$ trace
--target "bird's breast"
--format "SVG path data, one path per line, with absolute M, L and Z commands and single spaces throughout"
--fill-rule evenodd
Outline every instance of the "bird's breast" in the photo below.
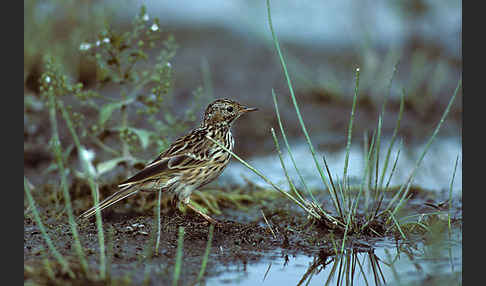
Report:
M 231 132 L 230 131 L 226 133 L 225 144 L 226 142 L 225 147 L 230 150 L 233 151 L 234 147 L 234 139 Z

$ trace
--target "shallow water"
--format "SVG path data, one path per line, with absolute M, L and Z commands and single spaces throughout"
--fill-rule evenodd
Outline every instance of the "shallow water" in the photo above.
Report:
M 451 240 L 442 240 L 436 244 L 428 245 L 419 242 L 410 257 L 404 252 L 398 253 L 395 242 L 388 240 L 377 243 L 371 253 L 365 252 L 357 253 L 356 258 L 360 261 L 356 266 L 355 275 L 348 280 L 355 285 L 379 285 L 383 284 L 392 285 L 414 284 L 428 279 L 432 281 L 440 280 L 452 283 L 461 282 L 462 254 L 462 243 L 461 232 L 456 230 Z M 329 256 L 326 260 L 327 265 L 323 268 L 320 264 L 313 272 L 309 270 L 316 261 L 316 257 L 305 255 L 285 255 L 285 249 L 281 249 L 266 253 L 265 258 L 254 264 L 250 264 L 244 267 L 240 265 L 221 267 L 223 274 L 206 280 L 208 285 L 300 285 L 323 285 L 328 282 L 332 285 L 338 284 L 339 263 Z M 374 254 L 378 259 L 378 263 L 381 273 L 375 273 L 371 264 L 370 255 Z M 374 273 L 378 276 L 379 284 L 375 279 Z M 333 270 L 334 263 L 338 263 L 334 272 Z M 340 279 L 344 279 L 342 272 Z M 344 281 L 340 282 L 345 285 Z
M 456 158 L 459 154 L 459 159 L 453 185 L 453 196 L 462 196 L 462 143 L 459 137 L 448 137 L 446 138 L 438 138 L 433 142 L 417 170 L 416 175 L 412 183 L 424 189 L 440 192 L 449 190 Z M 316 167 L 308 146 L 305 142 L 301 141 L 291 144 L 291 149 L 297 165 L 309 188 L 325 188 Z M 415 146 L 407 146 L 401 150 L 395 171 L 389 185 L 396 186 L 405 183 L 412 172 L 416 163 L 425 147 L 426 143 Z M 272 181 L 284 189 L 288 190 L 288 184 L 277 154 L 251 158 L 248 162 Z M 244 177 L 262 187 L 270 187 L 262 179 L 234 159 L 220 178 L 221 182 L 228 182 L 245 185 Z M 316 151 L 318 160 L 324 171 L 324 166 L 321 155 L 325 154 L 327 163 L 335 181 L 339 178 L 342 179 L 346 152 L 344 147 L 336 151 Z M 363 146 L 354 143 L 350 149 L 348 172 L 349 177 L 359 183 L 362 177 L 364 160 Z M 301 186 L 300 180 L 286 149 L 282 148 L 284 162 L 291 178 L 296 186 Z M 397 139 L 391 154 L 384 182 L 386 184 L 398 152 L 398 141 Z M 380 154 L 380 166 L 383 166 L 387 150 L 389 139 L 384 138 L 381 143 Z

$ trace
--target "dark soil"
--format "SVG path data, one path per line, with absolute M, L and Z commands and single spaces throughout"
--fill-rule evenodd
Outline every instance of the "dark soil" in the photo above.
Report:
M 150 210 L 143 212 L 126 209 L 129 201 L 103 211 L 103 226 L 109 263 L 108 267 L 111 281 L 116 284 L 137 285 L 168 285 L 172 283 L 177 247 L 179 227 L 184 227 L 183 261 L 180 281 L 181 285 L 191 285 L 196 281 L 208 240 L 209 224 L 197 214 L 189 211 L 185 213 L 171 208 L 163 208 L 161 218 L 160 248 L 158 255 L 153 255 L 155 230 L 154 225 L 155 216 Z M 284 255 L 306 254 L 312 256 L 333 255 L 332 238 L 340 244 L 339 231 L 333 232 L 321 224 L 309 221 L 303 211 L 283 198 L 268 200 L 262 200 L 260 204 L 248 205 L 248 211 L 239 211 L 232 208 L 224 208 L 222 215 L 211 215 L 220 221 L 221 225 L 215 227 L 210 254 L 204 278 L 220 275 L 227 266 L 237 265 L 241 269 L 245 269 L 246 265 L 258 262 L 270 251 L 280 249 Z M 98 283 L 95 277 L 99 267 L 99 253 L 96 223 L 94 219 L 81 222 L 78 226 L 82 244 L 88 259 L 91 273 L 87 275 L 81 275 L 81 269 L 73 245 L 73 240 L 66 214 L 57 212 L 51 207 L 45 206 L 40 208 L 42 219 L 55 246 L 70 262 L 72 268 L 77 270 L 78 278 L 71 280 L 56 265 L 54 258 L 49 258 L 56 272 L 56 279 L 49 278 L 42 263 L 47 246 L 31 214 L 24 215 L 24 281 L 34 281 L 41 284 L 84 285 Z M 433 193 L 414 187 L 412 194 L 410 205 L 414 211 L 423 212 L 439 199 Z M 349 238 L 349 247 L 370 250 L 379 239 L 374 235 L 354 235 Z M 320 194 L 317 200 L 325 202 L 323 208 L 332 209 L 326 194 Z M 262 217 L 262 210 L 271 225 L 273 233 Z M 385 237 L 399 237 L 396 232 L 391 232 Z M 461 206 L 455 203 L 453 208 L 461 210 Z M 377 221 L 375 229 L 381 227 Z M 80 214 L 81 210 L 75 210 L 76 214 Z
M 177 246 L 179 226 L 185 227 L 183 264 L 181 276 L 182 285 L 187 285 L 195 281 L 200 269 L 203 255 L 206 248 L 209 227 L 208 223 L 196 214 L 188 212 L 184 214 L 177 210 L 163 213 L 161 220 L 160 250 L 158 256 L 150 257 L 154 247 L 154 216 L 149 213 L 142 216 L 136 213 L 118 213 L 108 210 L 103 216 L 104 229 L 108 247 L 112 247 L 111 270 L 111 279 L 118 280 L 129 272 L 131 281 L 137 285 L 143 282 L 146 265 L 152 265 L 156 275 L 151 274 L 152 285 L 171 284 Z M 302 217 L 300 221 L 296 219 L 290 220 L 288 214 L 284 211 L 266 214 L 273 225 L 276 239 L 264 223 L 258 207 L 253 207 L 245 219 L 246 213 L 232 211 L 216 217 L 222 223 L 215 228 L 210 255 L 206 272 L 208 276 L 217 275 L 225 267 L 218 267 L 232 264 L 245 265 L 259 260 L 269 250 L 283 247 L 295 252 L 311 250 L 300 233 L 284 229 L 288 227 L 299 229 L 304 220 L 301 214 L 294 218 Z M 24 221 L 24 259 L 26 265 L 31 265 L 36 271 L 26 274 L 26 279 L 32 279 L 41 282 L 48 277 L 39 274 L 40 260 L 42 256 L 39 247 L 45 243 L 39 230 L 31 218 L 27 217 Z M 57 221 L 45 211 L 44 221 L 49 229 L 49 235 L 62 254 L 72 258 L 74 265 L 78 264 L 72 246 L 72 235 L 65 216 Z M 91 269 L 98 269 L 98 244 L 96 224 L 94 220 L 78 225 L 83 246 L 86 250 Z M 246 223 L 238 222 L 238 218 L 243 218 Z M 67 282 L 77 284 L 73 281 L 62 281 Z

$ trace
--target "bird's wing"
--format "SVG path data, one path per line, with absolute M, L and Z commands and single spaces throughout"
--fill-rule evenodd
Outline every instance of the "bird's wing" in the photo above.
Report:
M 209 163 L 213 144 L 206 139 L 200 130 L 196 130 L 174 142 L 166 151 L 161 154 L 153 161 L 146 166 L 142 170 L 119 185 L 119 187 L 122 187 L 135 184 L 157 176 L 163 173 L 170 174 L 181 170 L 203 166 Z
M 213 143 L 208 141 L 205 136 L 207 132 L 205 129 L 198 128 L 193 130 L 192 132 L 178 139 L 156 158 L 150 163 L 145 167 L 148 167 L 154 164 L 158 164 L 158 163 L 166 158 L 176 157 L 180 155 L 186 155 L 197 160 L 203 161 L 207 159 L 208 152 L 213 145 Z
M 125 181 L 119 184 L 119 187 L 123 187 L 128 185 L 132 185 L 158 176 L 163 173 L 170 174 L 185 169 L 203 166 L 210 161 L 205 158 L 198 158 L 194 155 L 190 153 L 182 154 L 170 157 L 162 157 L 146 166 L 146 167 Z

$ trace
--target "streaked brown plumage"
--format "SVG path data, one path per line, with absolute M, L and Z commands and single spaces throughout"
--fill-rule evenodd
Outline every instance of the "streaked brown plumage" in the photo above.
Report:
M 135 194 L 141 190 L 173 192 L 178 200 L 198 213 L 213 224 L 217 222 L 213 219 L 196 209 L 189 204 L 192 191 L 214 180 L 220 175 L 231 159 L 231 155 L 208 138 L 207 136 L 222 143 L 228 150 L 233 150 L 234 140 L 230 130 L 233 122 L 243 114 L 247 112 L 257 110 L 256 108 L 249 108 L 229 99 L 217 99 L 207 107 L 201 126 L 193 130 L 188 134 L 178 139 L 165 151 L 143 169 L 117 186 L 121 189 L 108 197 L 99 204 L 100 211 L 123 199 Z M 80 218 L 87 218 L 95 214 L 97 208 L 93 207 L 80 215 Z

